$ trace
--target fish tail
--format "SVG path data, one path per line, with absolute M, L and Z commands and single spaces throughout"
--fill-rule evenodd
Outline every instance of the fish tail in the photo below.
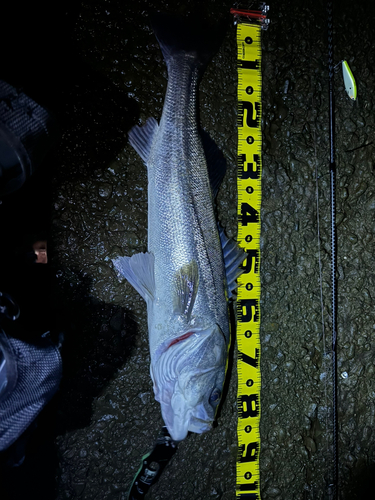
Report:
M 188 16 L 183 18 L 175 15 L 163 13 L 157 13 L 152 16 L 152 27 L 160 46 L 169 70 L 171 60 L 184 57 L 200 70 L 201 74 L 220 46 L 226 30 L 226 20 L 221 21 L 212 26 L 208 22 L 201 19 L 192 18 Z

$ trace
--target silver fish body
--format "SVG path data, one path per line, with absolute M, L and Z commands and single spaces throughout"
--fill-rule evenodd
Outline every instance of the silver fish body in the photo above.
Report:
M 239 273 L 238 266 L 245 256 L 219 229 L 215 216 L 213 191 L 198 125 L 196 109 L 197 92 L 201 62 L 195 51 L 173 50 L 165 45 L 157 33 L 168 67 L 168 83 L 162 116 L 159 124 L 153 119 L 149 119 L 143 128 L 134 127 L 129 134 L 129 140 L 145 161 L 148 173 L 148 253 L 119 258 L 114 261 L 116 267 L 144 297 L 147 304 L 149 339 L 151 359 L 150 369 L 156 399 L 160 402 L 164 420 L 174 441 L 184 439 L 189 431 L 200 433 L 210 429 L 219 402 L 224 381 L 230 337 L 228 309 L 228 296 Z M 228 276 L 223 254 L 223 246 L 227 248 L 231 263 Z

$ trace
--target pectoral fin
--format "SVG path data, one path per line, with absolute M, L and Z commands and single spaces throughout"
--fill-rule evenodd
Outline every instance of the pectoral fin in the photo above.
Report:
M 129 257 L 119 257 L 112 260 L 113 263 L 116 268 L 129 282 L 146 301 L 153 300 L 155 289 L 154 266 L 154 255 L 151 253 L 139 253 Z
M 244 271 L 239 267 L 245 259 L 247 255 L 243 250 L 239 248 L 236 242 L 226 236 L 222 227 L 219 225 L 219 232 L 223 253 L 225 268 L 226 272 L 227 284 L 228 298 L 232 298 L 234 294 L 233 293 L 237 286 L 236 280 L 240 274 Z
M 174 289 L 174 310 L 176 314 L 186 316 L 188 322 L 189 321 L 196 297 L 197 294 L 199 281 L 198 266 L 196 261 L 192 260 L 189 264 L 182 266 L 175 276 Z

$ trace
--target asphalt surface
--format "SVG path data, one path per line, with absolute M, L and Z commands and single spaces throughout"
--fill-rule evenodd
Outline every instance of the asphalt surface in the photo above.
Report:
M 130 126 L 161 115 L 167 75 L 159 46 L 149 26 L 148 12 L 156 10 L 186 14 L 191 11 L 212 20 L 228 14 L 231 2 L 128 2 L 96 0 L 54 7 L 47 24 L 42 21 L 43 7 L 12 12 L 8 28 L 23 42 L 22 51 L 11 45 L 1 67 L 11 83 L 23 84 L 31 96 L 50 107 L 60 123 L 60 142 L 29 186 L 0 206 L 7 249 L 14 250 L 45 233 L 49 243 L 48 278 L 43 277 L 38 313 L 56 331 L 64 331 L 64 375 L 59 393 L 42 415 L 23 466 L 1 478 L 8 497 L 17 500 L 32 489 L 41 499 L 124 500 L 142 456 L 151 448 L 163 424 L 158 403 L 154 400 L 150 376 L 145 303 L 125 280 L 119 280 L 110 260 L 117 255 L 130 255 L 147 249 L 147 177 L 142 162 L 126 141 Z M 261 363 L 262 382 L 261 409 L 261 484 L 263 500 L 329 500 L 333 466 L 332 432 L 329 163 L 327 38 L 326 3 L 294 0 L 270 3 L 271 28 L 262 34 L 263 116 Z M 335 75 L 338 267 L 338 354 L 339 500 L 373 499 L 375 393 L 374 230 L 375 199 L 374 108 L 374 5 L 368 1 L 354 6 L 346 0 L 334 9 L 334 61 L 348 60 L 358 84 L 358 100 L 352 103 L 345 92 L 339 66 Z M 225 399 L 215 429 L 204 435 L 191 435 L 182 443 L 157 484 L 148 492 L 147 500 L 234 500 L 236 479 L 236 350 L 234 346 Z M 236 29 L 230 21 L 221 48 L 208 67 L 200 86 L 199 119 L 228 159 L 228 169 L 217 198 L 218 218 L 229 236 L 236 237 Z M 9 253 L 2 244 L 2 262 Z

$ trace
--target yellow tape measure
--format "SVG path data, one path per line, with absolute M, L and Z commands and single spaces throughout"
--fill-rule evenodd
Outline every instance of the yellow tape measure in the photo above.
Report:
M 239 23 L 237 27 L 238 73 L 238 241 L 248 254 L 244 272 L 238 279 L 239 284 L 237 301 L 238 387 L 238 445 L 236 498 L 243 500 L 260 500 L 259 454 L 260 450 L 260 394 L 261 386 L 260 363 L 260 341 L 259 337 L 260 319 L 260 227 L 262 151 L 261 118 L 261 26 L 255 24 Z

